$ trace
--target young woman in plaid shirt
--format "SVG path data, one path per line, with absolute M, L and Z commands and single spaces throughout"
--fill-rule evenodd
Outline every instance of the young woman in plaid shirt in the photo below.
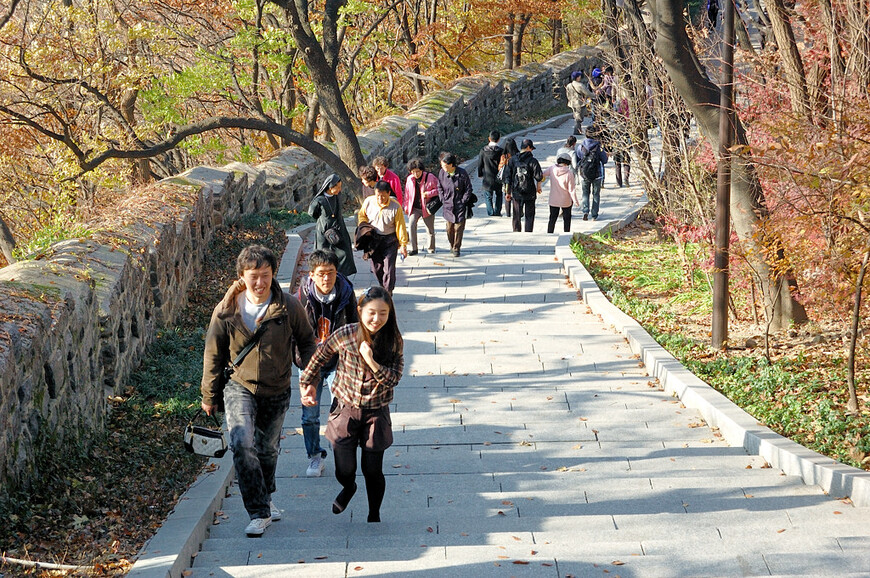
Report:
M 310 362 L 299 378 L 303 405 L 312 405 L 321 367 L 338 354 L 335 380 L 332 385 L 333 401 L 325 436 L 332 442 L 336 477 L 343 488 L 333 503 L 333 513 L 338 514 L 344 511 L 356 491 L 357 447 L 361 448 L 361 468 L 365 480 L 369 507 L 368 522 L 380 522 L 380 507 L 385 493 L 385 478 L 383 472 L 384 451 L 393 443 L 389 405 L 393 398 L 393 390 L 400 380 L 404 366 L 403 341 L 397 324 L 395 310 L 390 295 L 386 289 L 378 286 L 367 289 L 357 302 L 360 322 L 346 325 L 338 329 L 318 347 Z

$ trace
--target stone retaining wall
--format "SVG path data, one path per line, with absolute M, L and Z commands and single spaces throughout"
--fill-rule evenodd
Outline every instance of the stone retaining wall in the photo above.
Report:
M 115 215 L 91 226 L 100 232 L 87 240 L 62 241 L 34 258 L 0 269 L 0 377 L 0 486 L 26 485 L 35 475 L 35 457 L 41 449 L 55 452 L 74 447 L 86 449 L 94 435 L 104 428 L 108 397 L 123 393 L 123 387 L 159 327 L 172 322 L 185 305 L 188 288 L 199 270 L 215 229 L 241 216 L 277 207 L 306 210 L 313 192 L 332 170 L 304 150 L 293 147 L 256 166 L 233 163 L 220 168 L 198 167 L 149 187 L 119 205 Z M 403 115 L 386 117 L 359 137 L 366 158 L 384 154 L 401 175 L 406 163 L 417 155 L 432 163 L 440 152 L 473 133 L 483 132 L 506 115 L 525 116 L 564 102 L 564 85 L 573 70 L 590 68 L 602 58 L 597 48 L 585 47 L 558 55 L 543 64 L 531 64 L 511 71 L 462 79 L 449 88 L 428 94 Z

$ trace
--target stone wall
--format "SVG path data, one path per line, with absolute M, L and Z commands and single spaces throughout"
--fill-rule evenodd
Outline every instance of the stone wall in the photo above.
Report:
M 201 266 L 215 229 L 241 216 L 279 207 L 306 210 L 315 189 L 332 170 L 301 148 L 289 148 L 255 167 L 235 162 L 220 168 L 198 167 L 149 187 L 119 205 L 113 217 L 90 225 L 99 232 L 87 240 L 63 241 L 31 259 L 0 269 L 0 421 L 0 486 L 26 485 L 35 474 L 35 457 L 40 449 L 55 451 L 71 445 L 86 449 L 94 434 L 104 428 L 108 397 L 122 393 L 124 385 L 160 326 L 171 323 L 186 304 L 187 290 Z M 590 68 L 601 60 L 600 51 L 586 47 L 558 55 L 543 64 L 530 64 L 516 70 L 461 79 L 449 88 L 428 94 L 403 115 L 387 117 L 359 136 L 364 155 L 368 158 L 386 155 L 401 175 L 409 159 L 419 156 L 432 163 L 440 152 L 473 133 L 483 132 L 506 115 L 524 116 L 564 102 L 564 86 L 573 70 Z

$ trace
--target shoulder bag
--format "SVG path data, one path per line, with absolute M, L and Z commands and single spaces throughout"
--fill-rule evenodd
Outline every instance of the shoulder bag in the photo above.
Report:
M 209 457 L 221 458 L 227 452 L 227 444 L 225 436 L 217 419 L 214 415 L 210 416 L 214 422 L 217 429 L 203 426 L 194 425 L 194 422 L 204 411 L 200 408 L 185 428 L 183 440 L 184 446 L 188 452 Z

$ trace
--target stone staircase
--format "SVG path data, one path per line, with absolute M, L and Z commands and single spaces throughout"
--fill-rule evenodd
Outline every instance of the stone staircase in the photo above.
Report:
M 728 445 L 693 411 L 658 389 L 627 344 L 581 302 L 552 255 L 556 235 L 546 235 L 546 202 L 541 198 L 534 233 L 512 233 L 508 218 L 486 217 L 482 204 L 468 225 L 461 258 L 450 258 L 438 218 L 438 254 L 410 257 L 402 264 L 394 301 L 405 342 L 405 373 L 391 406 L 395 441 L 384 457 L 387 491 L 379 524 L 366 524 L 367 504 L 361 475 L 358 492 L 343 515 L 332 515 L 330 505 L 338 490 L 331 459 L 323 478 L 305 478 L 306 462 L 298 406 L 287 413 L 275 501 L 285 514 L 256 540 L 244 536 L 247 516 L 233 484 L 204 544 L 185 576 L 408 576 L 421 577 L 556 576 L 870 576 L 870 513 L 767 466 L 763 459 Z M 644 196 L 638 188 L 616 189 L 610 176 L 602 192 L 602 221 L 575 221 L 574 230 L 600 228 L 631 213 Z M 563 126 L 531 132 L 541 164 L 548 167 L 571 128 L 570 120 Z M 359 290 L 374 282 L 365 262 L 360 261 L 355 285 Z

